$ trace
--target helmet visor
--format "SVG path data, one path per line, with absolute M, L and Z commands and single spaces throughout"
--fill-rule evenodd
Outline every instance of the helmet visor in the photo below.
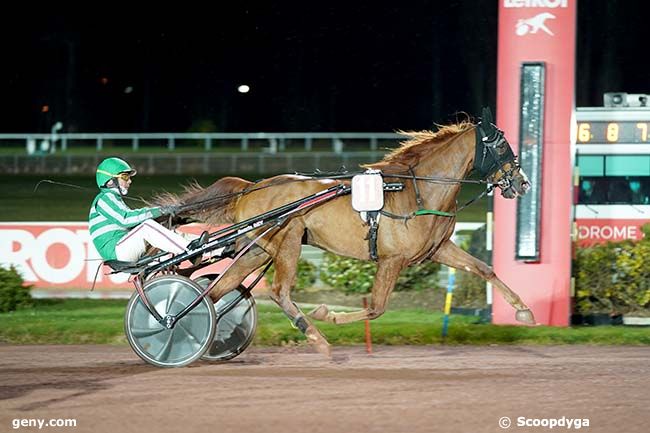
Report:
M 138 173 L 137 172 L 135 169 L 129 169 L 131 170 L 126 170 L 119 173 L 115 176 L 125 181 L 134 176 Z

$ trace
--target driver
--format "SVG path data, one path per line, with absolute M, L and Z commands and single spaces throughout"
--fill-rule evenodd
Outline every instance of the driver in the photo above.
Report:
M 163 251 L 176 254 L 197 248 L 207 242 L 209 235 L 206 231 L 198 238 L 190 241 L 179 234 L 164 227 L 153 219 L 163 215 L 173 215 L 179 210 L 179 206 L 147 207 L 139 209 L 130 209 L 124 202 L 123 198 L 128 192 L 133 177 L 137 172 L 126 162 L 120 158 L 110 157 L 101 162 L 96 171 L 96 182 L 100 191 L 93 201 L 89 213 L 89 230 L 93 243 L 104 261 L 115 260 L 131 262 L 137 261 L 145 252 L 148 244 Z M 199 255 L 197 261 L 202 260 Z

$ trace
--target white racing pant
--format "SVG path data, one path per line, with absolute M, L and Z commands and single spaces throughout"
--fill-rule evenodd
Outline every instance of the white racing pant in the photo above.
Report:
M 115 249 L 117 260 L 132 262 L 137 261 L 146 251 L 147 246 L 145 241 L 152 246 L 166 252 L 177 254 L 185 252 L 191 239 L 187 239 L 180 235 L 166 228 L 152 219 L 148 219 L 131 230 L 120 239 L 117 244 Z

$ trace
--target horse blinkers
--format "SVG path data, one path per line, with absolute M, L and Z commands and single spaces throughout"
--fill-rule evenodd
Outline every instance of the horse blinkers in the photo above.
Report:
M 486 122 L 485 118 L 491 118 L 484 113 L 484 120 L 478 123 L 476 127 L 476 148 L 473 168 L 478 172 L 482 179 L 486 179 L 498 185 L 504 198 L 514 198 L 518 195 L 524 195 L 530 187 L 527 177 L 522 171 L 508 141 L 505 139 L 503 131 L 499 130 L 494 124 Z

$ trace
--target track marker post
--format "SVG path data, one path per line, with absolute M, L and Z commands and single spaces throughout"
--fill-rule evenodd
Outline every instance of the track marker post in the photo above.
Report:
M 370 323 L 369 319 L 365 319 L 365 338 L 366 350 L 367 354 L 372 354 L 372 343 L 371 338 Z M 366 296 L 362 298 L 363 308 L 367 309 L 368 305 Z
M 456 269 L 449 266 L 448 271 L 448 283 L 445 301 L 444 312 L 443 324 L 442 331 L 442 337 L 443 343 L 447 336 L 448 332 L 449 318 L 451 307 L 452 301 L 453 291 L 455 284 L 455 277 Z

